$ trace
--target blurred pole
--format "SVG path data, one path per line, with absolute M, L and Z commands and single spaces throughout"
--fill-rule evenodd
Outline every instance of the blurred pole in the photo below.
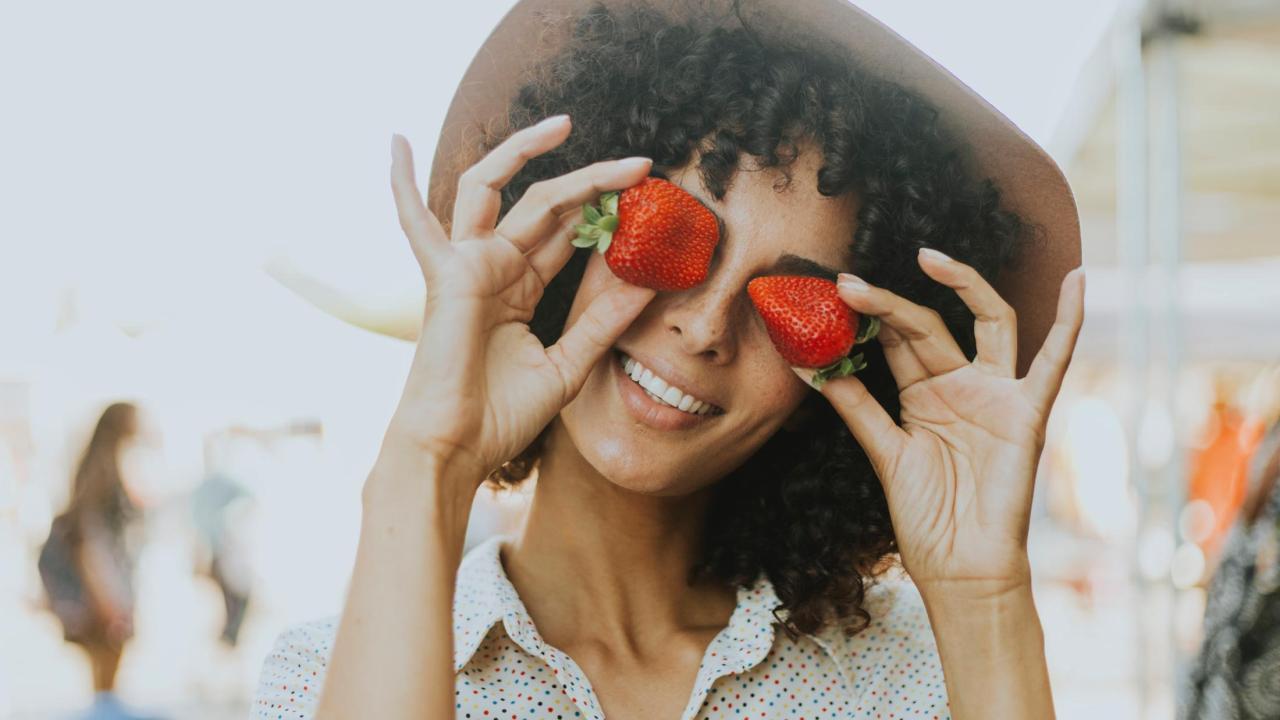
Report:
M 1181 136 L 1179 47 L 1184 36 L 1198 32 L 1199 25 L 1189 8 L 1189 0 L 1160 0 L 1157 17 L 1148 36 L 1146 57 L 1149 69 L 1150 137 L 1151 242 L 1155 263 L 1151 271 L 1156 279 L 1152 317 L 1158 351 L 1151 375 L 1152 418 L 1160 427 L 1152 434 L 1158 438 L 1146 454 L 1153 484 L 1151 515 L 1154 522 L 1172 529 L 1175 562 L 1160 589 L 1160 604 L 1167 609 L 1161 654 L 1165 658 L 1163 672 L 1172 707 L 1159 713 L 1164 717 L 1176 716 L 1178 689 L 1187 669 L 1187 656 L 1180 650 L 1178 620 L 1183 614 L 1178 608 L 1196 591 L 1191 584 L 1200 580 L 1194 559 L 1203 557 L 1198 545 L 1184 538 L 1179 516 L 1186 503 L 1187 480 L 1186 453 L 1176 419 L 1182 401 L 1179 391 L 1185 350 L 1179 269 L 1183 258 L 1183 182 Z
M 1157 292 L 1153 318 L 1157 335 L 1159 367 L 1150 374 L 1157 385 L 1152 388 L 1153 416 L 1157 416 L 1159 438 L 1149 455 L 1153 483 L 1158 489 L 1157 521 L 1174 528 L 1174 541 L 1179 550 L 1199 552 L 1198 547 L 1186 546 L 1178 518 L 1185 501 L 1187 483 L 1185 457 L 1175 419 L 1183 361 L 1183 318 L 1179 270 L 1183 253 L 1182 214 L 1182 167 L 1178 46 L 1184 33 L 1193 28 L 1180 0 L 1164 0 L 1159 20 L 1152 33 L 1147 51 L 1151 116 L 1151 225 Z M 1179 650 L 1177 621 L 1180 592 L 1177 577 L 1166 587 L 1166 665 L 1168 687 L 1175 692 L 1185 669 L 1185 657 Z M 1173 712 L 1162 712 L 1163 717 L 1173 717 Z
M 1177 514 L 1183 503 L 1184 469 L 1174 417 L 1183 354 L 1178 271 L 1182 258 L 1181 205 L 1181 160 L 1178 103 L 1177 37 L 1192 26 L 1176 0 L 1135 1 L 1116 40 L 1117 94 L 1117 191 L 1118 255 L 1125 296 L 1120 326 L 1120 361 L 1128 394 L 1123 403 L 1131 482 L 1137 498 L 1138 516 L 1134 565 L 1137 640 L 1136 673 L 1139 682 L 1140 718 L 1168 718 L 1175 714 L 1177 678 L 1182 669 L 1175 639 L 1175 591 L 1169 562 L 1151 563 L 1149 557 L 1176 558 L 1179 545 Z
M 1118 321 L 1118 351 L 1125 395 L 1121 400 L 1120 408 L 1125 428 L 1126 444 L 1131 450 L 1128 457 L 1130 487 L 1134 490 L 1139 517 L 1138 549 L 1150 530 L 1145 527 L 1147 486 L 1142 465 L 1133 449 L 1137 447 L 1148 360 L 1147 315 L 1145 297 L 1145 271 L 1148 261 L 1147 192 L 1148 178 L 1146 104 L 1146 82 L 1142 54 L 1142 0 L 1134 0 L 1122 9 L 1113 47 L 1116 75 L 1116 184 L 1117 252 L 1123 299 Z M 1144 608 L 1146 582 L 1136 552 L 1130 552 L 1134 582 L 1134 627 L 1137 635 L 1129 646 L 1136 647 L 1134 675 L 1139 688 L 1139 717 L 1145 718 L 1150 704 L 1148 681 L 1151 659 L 1148 650 L 1148 618 Z

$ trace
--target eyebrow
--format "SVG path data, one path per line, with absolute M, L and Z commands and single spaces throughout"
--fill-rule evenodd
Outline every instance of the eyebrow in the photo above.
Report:
M 797 275 L 822 278 L 835 282 L 839 274 L 844 271 L 827 266 L 811 259 L 789 253 L 785 253 L 773 265 L 763 271 L 753 274 L 752 278 L 768 275 Z M 727 230 L 723 218 L 717 213 L 699 192 L 689 191 L 691 195 L 711 213 L 717 222 L 721 241 L 727 237 Z
M 799 275 L 823 278 L 835 283 L 838 273 L 843 271 L 827 266 L 810 259 L 788 253 L 783 255 L 766 271 L 758 275 Z

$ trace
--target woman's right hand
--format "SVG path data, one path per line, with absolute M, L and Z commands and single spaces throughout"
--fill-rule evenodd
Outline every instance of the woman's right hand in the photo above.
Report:
M 548 282 L 565 265 L 575 249 L 569 242 L 575 225 L 582 222 L 582 206 L 606 191 L 628 188 L 647 176 L 652 162 L 646 158 L 605 161 L 532 185 L 499 223 L 500 191 L 528 160 L 561 145 L 572 127 L 567 116 L 557 116 L 515 133 L 459 177 L 451 237 L 424 204 L 416 186 L 410 146 L 402 136 L 393 137 L 391 178 L 399 219 L 423 273 L 427 291 L 423 325 L 406 385 L 384 442 L 419 453 L 473 482 L 472 490 L 493 470 L 520 452 L 579 391 L 591 369 L 655 294 L 650 290 L 617 282 L 595 298 L 554 346 L 544 347 L 527 325 Z

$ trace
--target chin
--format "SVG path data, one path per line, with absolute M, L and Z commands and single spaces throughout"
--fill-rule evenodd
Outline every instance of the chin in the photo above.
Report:
M 679 458 L 664 458 L 665 462 L 655 468 L 652 448 L 637 447 L 637 443 L 616 437 L 600 437 L 584 438 L 585 444 L 579 446 L 581 455 L 604 479 L 617 488 L 639 494 L 660 497 L 684 496 L 710 485 L 714 480 L 710 478 L 698 478 L 691 463 L 681 463 Z
M 575 422 L 574 413 L 567 407 L 562 415 L 563 428 L 582 459 L 602 478 L 617 489 L 639 494 L 658 497 L 677 497 L 691 494 L 713 483 L 715 478 L 702 475 L 706 470 L 705 463 L 699 463 L 696 448 L 667 447 L 659 449 L 649 442 L 612 427 L 604 427 L 581 418 L 585 422 Z

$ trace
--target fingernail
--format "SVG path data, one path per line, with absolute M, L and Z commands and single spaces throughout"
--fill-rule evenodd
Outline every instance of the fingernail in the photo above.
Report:
M 862 279 L 854 275 L 845 273 L 838 274 L 837 283 L 839 288 L 845 290 L 855 292 L 864 292 L 869 289 L 869 285 Z
M 653 163 L 650 158 L 638 156 L 622 159 L 618 161 L 619 165 L 624 169 L 630 170 L 642 167 L 647 168 Z
M 558 114 L 544 119 L 537 124 L 537 128 L 544 128 L 553 125 L 561 124 L 569 119 L 569 114 Z
M 798 377 L 814 390 L 820 392 L 819 386 L 814 383 L 813 378 L 817 371 L 811 368 L 802 368 L 793 366 L 791 369 Z
M 949 256 L 935 249 L 925 247 L 920 249 L 919 253 L 920 255 L 934 260 L 940 262 L 950 262 L 953 260 Z

